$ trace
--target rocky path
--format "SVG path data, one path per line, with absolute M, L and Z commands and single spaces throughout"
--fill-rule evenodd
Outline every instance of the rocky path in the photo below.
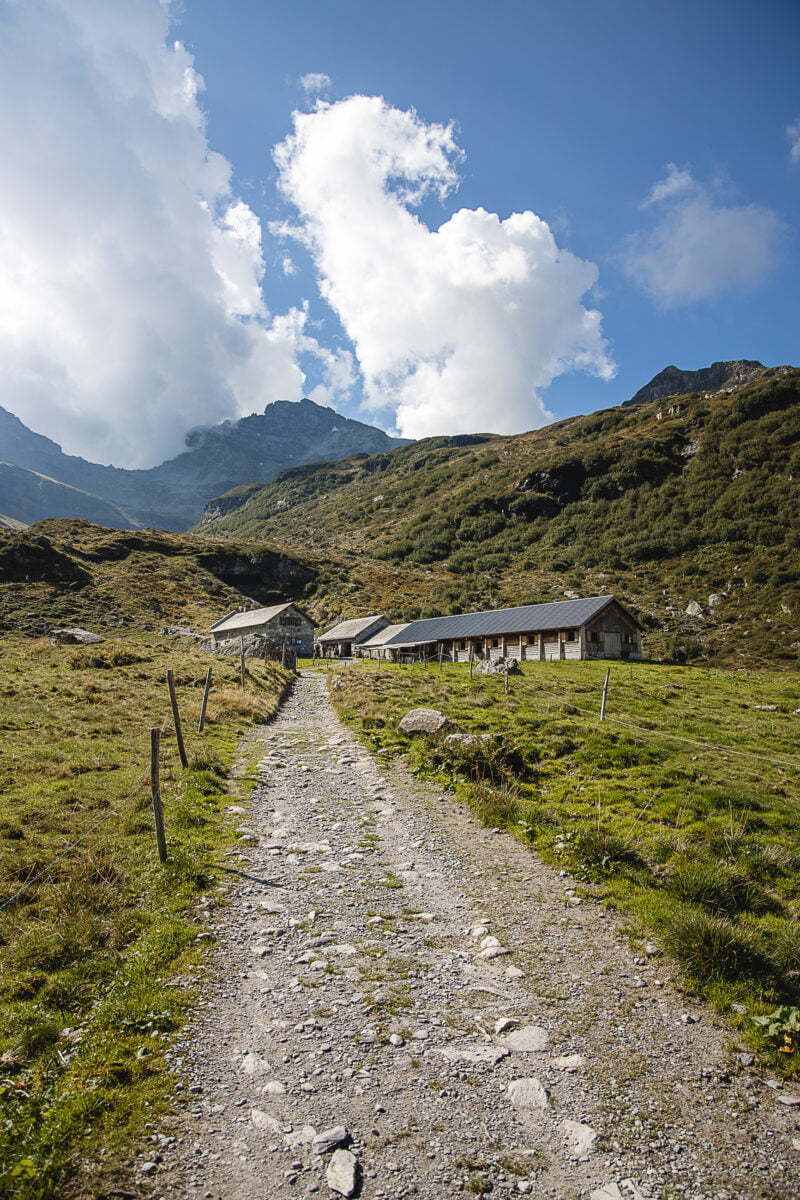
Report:
M 275 722 L 259 731 L 261 778 L 234 863 L 245 874 L 213 925 L 219 942 L 207 968 L 202 1004 L 176 1053 L 187 1101 L 173 1136 L 153 1134 L 153 1153 L 137 1167 L 144 1190 L 165 1200 L 264 1200 L 361 1194 L 369 1200 L 413 1196 L 437 1200 L 466 1193 L 596 1200 L 795 1200 L 800 1194 L 800 1096 L 741 1063 L 706 1010 L 679 994 L 662 959 L 629 951 L 612 916 L 572 895 L 573 885 L 504 834 L 490 834 L 452 801 L 395 768 L 379 766 L 335 718 L 319 676 L 301 676 Z

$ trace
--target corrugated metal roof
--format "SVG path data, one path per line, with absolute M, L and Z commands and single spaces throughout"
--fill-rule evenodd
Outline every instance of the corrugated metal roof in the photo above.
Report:
M 407 628 L 407 623 L 400 623 L 398 624 L 389 625 L 368 640 L 360 644 L 361 648 L 371 648 L 383 646 L 389 641 L 403 630 Z
M 578 627 L 594 617 L 616 598 L 609 595 L 557 602 L 553 602 L 413 621 L 389 641 L 389 645 L 415 644 L 444 639 L 531 632 Z
M 317 640 L 321 642 L 330 641 L 350 641 L 357 640 L 358 636 L 367 632 L 373 627 L 381 622 L 386 622 L 386 618 L 380 614 L 354 619 L 341 622 L 325 633 L 319 636 Z
M 293 606 L 289 602 L 274 606 L 254 609 L 242 612 L 238 612 L 219 621 L 211 627 L 211 632 L 232 631 L 241 628 L 266 623 L 283 611 Z

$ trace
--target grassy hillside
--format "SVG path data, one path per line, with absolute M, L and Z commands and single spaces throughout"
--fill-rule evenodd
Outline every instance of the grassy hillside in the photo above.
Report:
M 289 676 L 276 664 L 253 664 L 244 695 L 238 687 L 237 663 L 215 659 L 209 723 L 202 738 L 194 732 L 201 685 L 209 660 L 185 641 L 139 634 L 87 647 L 51 647 L 46 641 L 12 636 L 0 641 L 0 938 L 0 1195 L 18 1200 L 45 1200 L 133 1194 L 123 1186 L 124 1168 L 147 1123 L 169 1106 L 172 1084 L 165 1053 L 190 1003 L 204 943 L 197 940 L 205 916 L 228 876 L 220 865 L 237 832 L 226 780 L 242 727 L 273 713 Z M 163 867 L 156 858 L 149 790 L 149 726 L 164 727 L 162 782 L 169 861 Z M 169 729 L 165 668 L 174 668 L 191 767 L 182 772 Z
M 690 985 L 718 1006 L 750 1044 L 759 1047 L 776 1067 L 790 1074 L 800 1071 L 800 838 L 796 799 L 800 768 L 797 736 L 800 681 L 780 671 L 731 671 L 640 664 L 612 666 L 607 720 L 601 724 L 597 716 L 605 664 L 589 662 L 525 663 L 523 678 L 511 677 L 507 696 L 500 677 L 470 677 L 465 667 L 389 666 L 365 662 L 336 670 L 330 696 L 340 713 L 378 753 L 407 755 L 415 769 L 454 790 L 490 827 L 504 827 L 546 859 L 578 876 L 577 897 L 588 894 L 629 914 L 640 941 L 651 938 L 680 964 Z M 477 737 L 448 745 L 446 735 L 407 737 L 396 729 L 400 716 L 416 705 L 437 707 L 456 722 L 454 728 Z M 773 1034 L 754 1020 L 781 1008 Z
M 797 664 L 800 630 L 800 371 L 793 370 L 730 392 L 689 395 L 570 419 L 522 436 L 429 439 L 397 451 L 289 470 L 231 511 L 200 526 L 207 536 L 274 539 L 294 551 L 329 557 L 336 569 L 315 590 L 318 612 L 326 617 L 382 609 L 396 619 L 586 594 L 614 592 L 638 610 L 646 625 L 646 647 L 655 655 L 706 654 L 723 661 Z M 702 617 L 688 617 L 684 611 L 693 599 L 703 606 Z M 340 575 L 344 566 L 349 589 L 342 598 Z
M 202 630 L 220 616 L 241 606 L 244 595 L 265 604 L 304 596 L 317 577 L 315 567 L 262 541 L 253 543 L 226 542 L 223 546 L 203 538 L 152 531 L 117 531 L 77 520 L 55 520 L 38 523 L 32 530 L 20 533 L 0 528 L 0 632 L 14 630 L 37 634 L 58 626 L 81 625 L 98 631 L 158 628 L 167 623 L 190 624 Z

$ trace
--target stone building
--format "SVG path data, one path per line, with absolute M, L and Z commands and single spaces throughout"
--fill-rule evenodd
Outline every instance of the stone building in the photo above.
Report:
M 501 658 L 528 660 L 589 659 L 640 659 L 642 654 L 639 622 L 612 596 L 601 596 L 412 621 L 399 627 L 390 635 L 388 629 L 360 646 L 360 654 L 402 662 L 441 660 L 453 662 L 483 661 Z
M 354 655 L 362 643 L 389 625 L 388 619 L 378 613 L 367 617 L 355 618 L 341 622 L 317 638 L 320 655 L 327 658 L 348 658 Z
M 310 618 L 292 602 L 273 606 L 234 612 L 215 623 L 211 628 L 210 632 L 215 644 L 250 634 L 258 634 L 269 639 L 278 646 L 286 646 L 300 656 L 311 657 L 314 652 L 314 625 Z

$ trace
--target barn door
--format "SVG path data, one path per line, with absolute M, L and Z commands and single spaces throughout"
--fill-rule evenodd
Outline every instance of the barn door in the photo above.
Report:
M 622 650 L 621 634 L 617 632 L 605 632 L 605 656 L 609 658 L 620 658 Z

